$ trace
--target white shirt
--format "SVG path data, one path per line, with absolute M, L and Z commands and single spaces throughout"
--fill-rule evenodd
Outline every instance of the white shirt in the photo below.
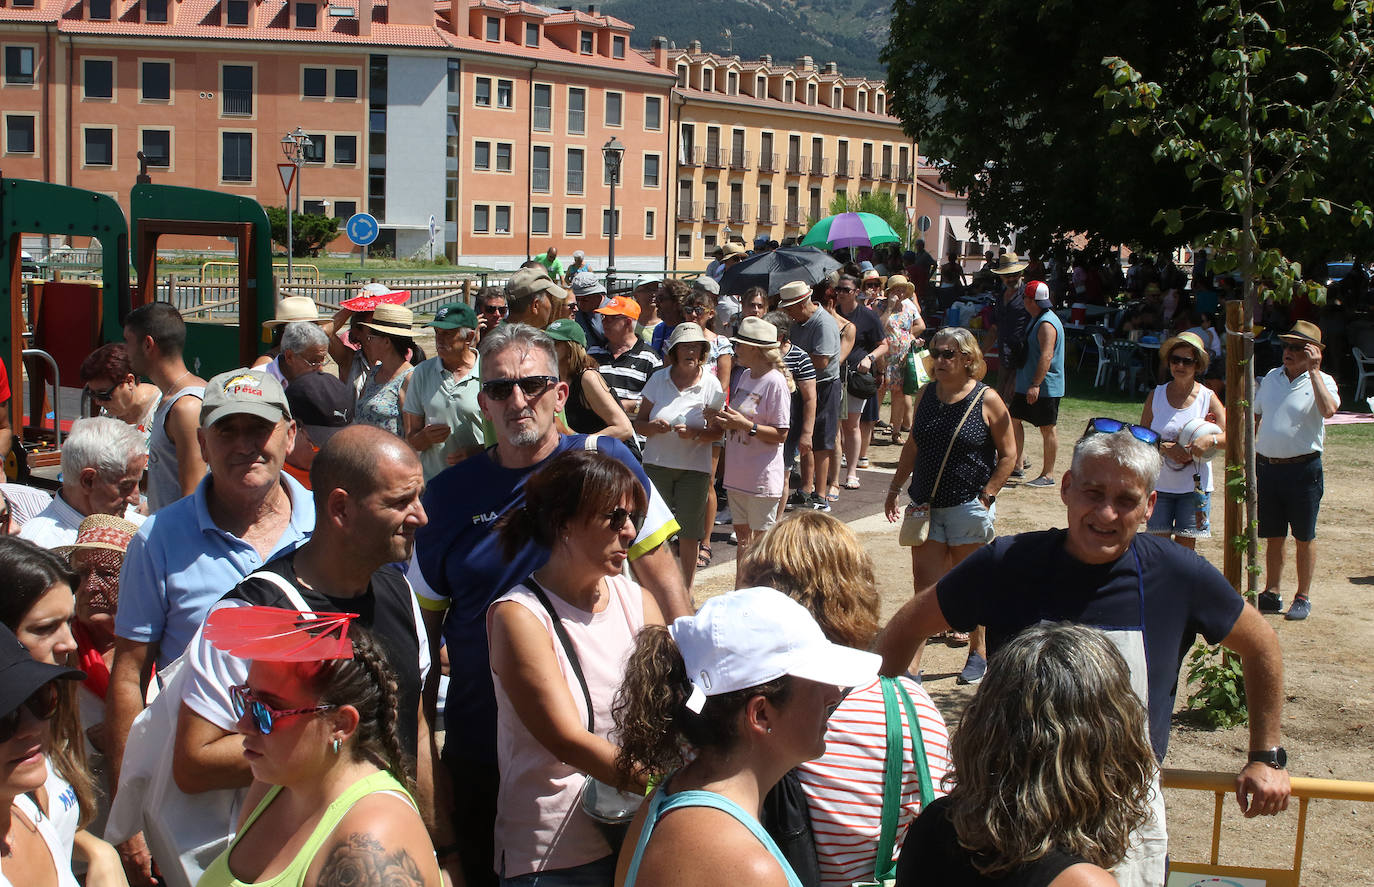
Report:
M 700 429 L 705 427 L 704 409 L 714 397 L 723 391 L 715 374 L 703 368 L 696 383 L 680 390 L 670 377 L 671 368 L 665 367 L 650 377 L 641 394 L 642 398 L 652 403 L 654 408 L 650 420 L 662 418 L 671 425 L 684 424 L 690 429 Z M 644 464 L 676 469 L 711 472 L 712 447 L 709 441 L 691 441 L 680 438 L 674 430 L 647 436 L 644 448 Z
M 22 538 L 49 549 L 75 544 L 80 524 L 87 517 L 66 503 L 60 492 L 52 497 L 50 504 L 23 525 L 18 534 Z M 127 506 L 124 519 L 140 526 L 147 519 L 132 506 Z
M 1285 459 L 1322 452 L 1324 447 L 1324 419 L 1317 406 L 1309 371 L 1300 373 L 1296 379 L 1290 379 L 1281 365 L 1272 370 L 1261 380 L 1254 404 L 1255 415 L 1262 417 L 1255 441 L 1256 453 L 1271 458 Z M 1324 386 L 1334 399 L 1339 402 L 1338 386 L 1330 375 L 1319 371 Z

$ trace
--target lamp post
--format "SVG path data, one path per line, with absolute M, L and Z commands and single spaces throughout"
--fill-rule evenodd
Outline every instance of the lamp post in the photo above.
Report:
M 299 126 L 281 139 L 281 150 L 286 159 L 295 166 L 295 198 L 299 199 L 301 166 L 305 149 L 312 146 L 313 142 Z M 293 216 L 295 212 L 296 201 L 288 192 L 286 211 L 288 227 L 286 248 L 288 269 L 287 284 L 290 285 L 293 277 L 293 248 L 294 244 L 293 225 Z
M 613 137 L 602 146 L 605 168 L 610 188 L 610 209 L 607 280 L 608 289 L 614 289 L 615 242 L 618 232 L 615 204 L 615 190 L 620 176 L 625 146 Z

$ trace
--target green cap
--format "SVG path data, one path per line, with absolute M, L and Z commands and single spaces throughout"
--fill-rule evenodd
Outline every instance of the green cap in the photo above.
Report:
M 474 309 L 465 303 L 449 303 L 440 307 L 431 322 L 426 325 L 432 328 L 450 330 L 463 328 L 474 329 L 478 328 L 478 320 Z
M 555 341 L 573 342 L 584 348 L 586 347 L 586 338 L 582 327 L 574 320 L 570 318 L 562 318 L 551 323 L 542 331 Z

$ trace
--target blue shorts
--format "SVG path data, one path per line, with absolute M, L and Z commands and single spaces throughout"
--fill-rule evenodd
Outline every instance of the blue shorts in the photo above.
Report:
M 1284 538 L 1290 529 L 1295 541 L 1308 542 L 1314 540 L 1319 507 L 1324 491 L 1322 460 L 1318 453 L 1314 458 L 1301 462 L 1271 463 L 1257 455 L 1256 465 L 1258 534 L 1262 539 Z
M 1158 492 L 1155 505 L 1147 524 L 1147 531 L 1151 534 L 1192 538 L 1210 538 L 1210 494 L 1203 493 L 1200 509 L 1196 493 L 1180 493 Z M 1197 514 L 1200 510 L 1202 514 L 1201 527 L 1198 526 Z
M 990 508 L 985 508 L 979 499 L 975 498 L 960 505 L 945 507 L 932 507 L 928 540 L 953 546 L 990 543 L 994 537 L 995 504 Z

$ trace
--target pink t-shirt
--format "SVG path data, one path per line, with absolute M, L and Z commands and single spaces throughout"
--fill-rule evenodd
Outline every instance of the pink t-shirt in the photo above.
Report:
M 724 482 L 727 489 L 758 496 L 781 496 L 784 486 L 783 443 L 769 444 L 749 435 L 747 431 L 731 430 L 726 443 Z M 784 376 L 773 368 L 757 380 L 747 368 L 740 374 L 731 398 L 731 406 L 746 417 L 761 425 L 785 429 L 789 427 L 791 399 Z

